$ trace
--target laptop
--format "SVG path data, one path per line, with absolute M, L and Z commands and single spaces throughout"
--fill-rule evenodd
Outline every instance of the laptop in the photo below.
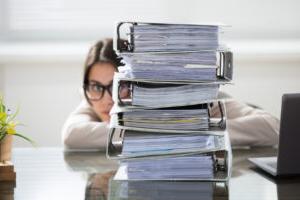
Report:
M 279 144 L 278 149 L 278 153 L 277 157 L 271 157 L 249 158 L 248 160 L 257 166 L 270 174 L 274 176 L 278 176 L 293 175 L 300 174 L 300 93 L 295 94 L 284 94 L 282 97 L 281 115 L 280 126 Z

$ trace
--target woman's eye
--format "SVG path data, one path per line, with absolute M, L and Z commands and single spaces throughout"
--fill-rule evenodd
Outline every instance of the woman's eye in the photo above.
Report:
M 101 85 L 91 85 L 91 90 L 97 92 L 102 92 L 103 88 Z

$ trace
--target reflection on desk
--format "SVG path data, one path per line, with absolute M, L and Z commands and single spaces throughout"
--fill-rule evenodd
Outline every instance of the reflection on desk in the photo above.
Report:
M 10 190 L 9 196 L 5 199 L 28 199 L 32 200 L 49 199 L 70 199 L 74 200 L 79 199 L 102 199 L 97 197 L 97 194 L 103 193 L 103 200 L 109 196 L 108 181 L 118 166 L 116 161 L 107 160 L 104 152 L 84 152 L 64 153 L 62 148 L 43 148 L 31 149 L 15 148 L 13 151 L 13 161 L 17 175 L 16 186 L 14 190 Z M 299 199 L 300 193 L 300 178 L 290 178 L 277 180 L 256 169 L 246 158 L 250 157 L 269 156 L 276 155 L 276 150 L 272 148 L 256 148 L 252 149 L 233 150 L 233 166 L 232 177 L 229 182 L 229 200 L 245 200 L 250 199 L 261 200 L 274 200 Z M 157 183 L 147 183 L 140 184 L 136 183 L 133 185 L 127 183 L 128 187 L 139 187 L 145 195 L 145 190 L 149 193 L 154 194 L 164 187 L 175 187 L 185 188 L 178 193 L 178 190 L 171 193 L 177 196 L 186 194 L 188 198 L 190 186 L 186 189 L 185 185 L 179 185 L 183 183 L 170 183 L 161 182 Z M 0 183 L 1 192 L 0 197 L 5 193 L 5 188 L 10 188 L 4 183 Z M 91 183 L 98 183 L 92 187 Z M 136 191 L 132 194 L 137 194 L 140 192 Z M 113 182 L 112 185 L 117 184 Z
M 112 180 L 110 185 L 109 196 L 109 200 L 130 200 L 161 200 L 159 199 L 168 200 L 197 200 L 201 199 L 206 200 L 224 200 L 228 199 L 228 190 L 226 182 L 219 183 L 215 182 L 211 182 L 175 181 L 114 181 Z
M 116 171 L 112 171 L 107 173 L 101 174 L 100 173 L 91 175 L 86 188 L 86 192 L 85 199 L 109 200 L 157 200 L 161 199 L 166 200 L 183 200 L 181 199 L 190 200 L 200 200 L 198 199 L 207 200 L 224 200 L 228 199 L 228 190 L 227 183 L 223 182 L 212 182 L 178 181 L 117 181 L 112 179 Z

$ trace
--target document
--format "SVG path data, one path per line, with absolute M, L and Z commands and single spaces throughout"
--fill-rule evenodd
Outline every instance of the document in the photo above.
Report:
M 149 157 L 142 159 L 143 158 L 136 159 L 122 160 L 119 168 L 115 176 L 115 180 L 198 180 L 208 180 L 213 179 L 214 175 L 214 169 L 212 156 L 208 156 L 199 154 L 201 155 L 188 155 L 182 156 L 178 155 L 170 157 Z
M 219 67 L 217 63 L 217 53 L 214 51 L 201 51 L 199 52 L 188 52 L 166 53 L 121 53 L 122 61 L 126 65 L 123 68 L 127 74 L 128 78 L 140 79 L 165 80 L 172 80 L 207 81 L 217 81 L 217 68 Z
M 214 25 L 190 25 L 168 24 L 134 24 L 131 28 L 131 39 L 133 40 L 134 48 L 134 52 L 173 51 L 181 51 L 204 50 L 214 50 L 218 49 L 219 45 L 219 27 Z
M 223 136 L 206 135 L 196 134 L 179 134 L 155 133 L 147 135 L 130 134 L 128 130 L 124 136 L 121 157 L 133 157 L 155 155 L 160 155 L 180 153 L 203 152 L 209 152 L 224 149 L 224 141 Z
M 209 118 L 208 109 L 206 105 L 201 105 L 190 107 L 190 109 L 187 107 L 181 107 L 165 109 L 161 109 L 135 110 L 124 112 L 121 119 L 119 119 L 119 124 L 123 124 L 125 126 L 130 127 L 147 128 L 156 129 L 179 130 L 207 130 L 209 127 Z
M 212 83 L 210 84 L 174 84 L 152 83 L 142 83 L 140 82 L 136 84 L 133 84 L 132 97 L 132 105 L 136 106 L 153 107 L 170 107 L 177 106 L 192 105 L 202 103 L 206 101 L 213 101 L 217 99 L 219 84 Z

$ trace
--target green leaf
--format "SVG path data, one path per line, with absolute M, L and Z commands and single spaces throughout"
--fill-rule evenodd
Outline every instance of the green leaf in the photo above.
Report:
M 6 135 L 5 133 L 2 134 L 1 132 L 0 137 L 0 141 L 2 141 Z
M 0 127 L 0 134 L 6 134 L 6 126 L 2 126 L 4 127 Z
M 29 138 L 21 134 L 17 133 L 13 134 L 17 136 L 18 136 L 26 140 L 32 144 L 32 145 L 36 147 L 37 146 L 35 142 Z
M 4 104 L 2 95 L 0 95 L 0 112 L 5 112 L 6 110 L 4 109 L 6 109 Z
M 3 105 L 1 101 L 0 108 L 0 112 L 5 112 L 5 108 L 6 109 L 4 105 Z

